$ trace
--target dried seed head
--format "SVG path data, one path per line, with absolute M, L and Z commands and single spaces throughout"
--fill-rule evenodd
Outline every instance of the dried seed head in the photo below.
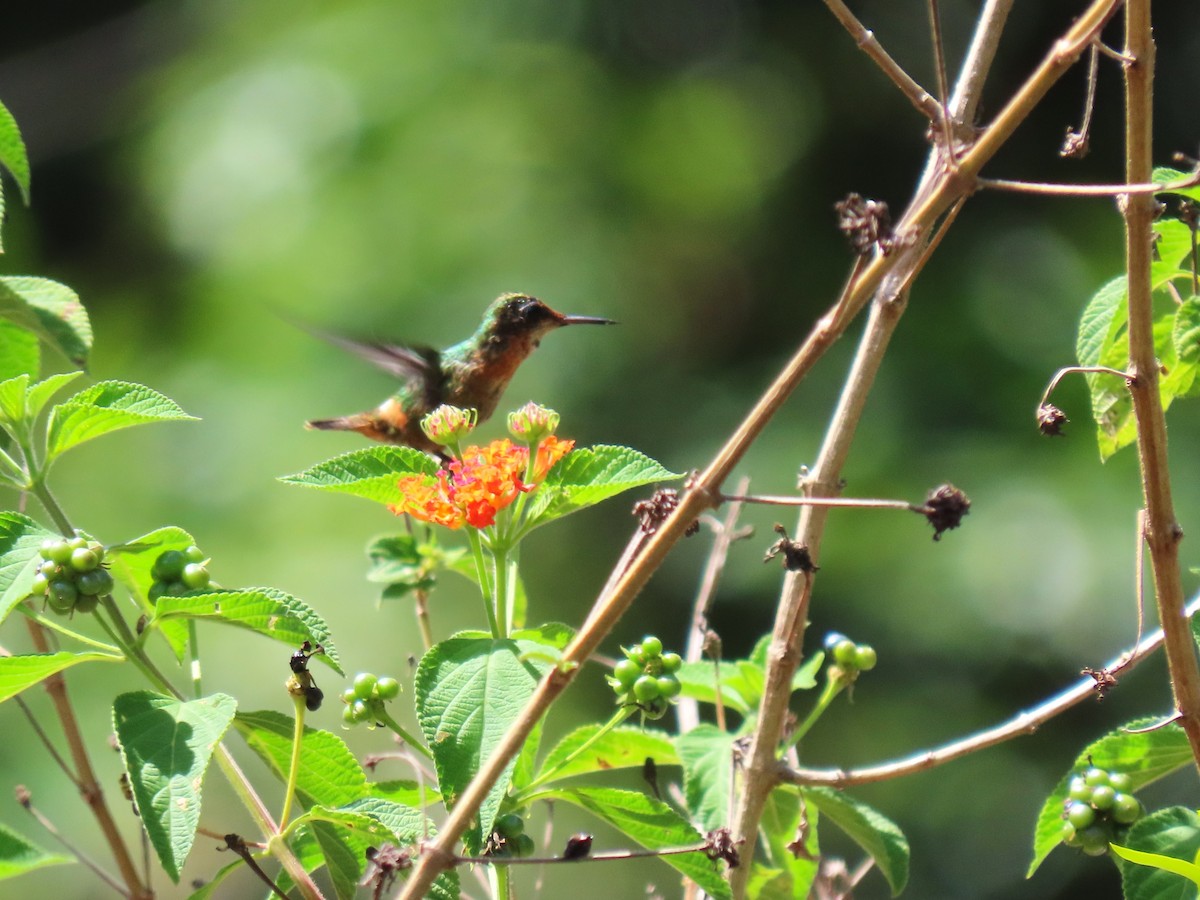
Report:
M 807 547 L 800 543 L 789 539 L 785 527 L 777 523 L 773 529 L 782 537 L 769 547 L 764 557 L 764 562 L 768 562 L 778 556 L 782 555 L 784 568 L 790 572 L 814 573 L 820 569 L 815 564 Z
M 938 541 L 944 531 L 954 529 L 960 526 L 962 518 L 969 512 L 970 502 L 965 493 L 950 484 L 946 484 L 932 490 L 926 500 L 924 514 L 935 530 L 933 540 Z
M 1068 126 L 1064 141 L 1059 151 L 1060 157 L 1072 159 L 1083 159 L 1089 151 L 1089 135 L 1085 132 L 1077 132 Z
M 666 521 L 679 504 L 679 496 L 676 490 L 667 488 L 656 491 L 649 500 L 638 501 L 632 508 L 632 514 L 640 520 L 640 528 L 644 534 L 653 534 Z M 684 533 L 685 538 L 694 534 L 699 530 L 699 520 L 694 520 L 687 528 Z
M 706 838 L 708 845 L 704 853 L 712 860 L 723 859 L 731 868 L 735 868 L 741 863 L 738 851 L 729 829 L 722 826 L 707 833 Z
M 838 214 L 838 227 L 847 237 L 856 253 L 860 255 L 869 255 L 875 247 L 885 255 L 894 247 L 894 238 L 887 205 L 884 201 L 867 200 L 856 193 L 851 193 L 843 200 L 835 203 L 835 209 Z
M 1039 407 L 1036 418 L 1039 430 L 1044 436 L 1063 436 L 1062 426 L 1070 421 L 1062 410 L 1051 404 L 1045 403 Z

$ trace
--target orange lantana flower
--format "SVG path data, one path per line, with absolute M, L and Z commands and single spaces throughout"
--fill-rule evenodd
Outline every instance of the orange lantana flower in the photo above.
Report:
M 573 447 L 574 441 L 562 441 L 550 436 L 539 445 L 534 468 L 534 479 L 530 484 L 524 480 L 529 456 L 528 448 L 516 445 L 506 439 L 493 441 L 485 447 L 468 446 L 460 459 L 452 460 L 433 476 L 411 475 L 398 480 L 402 500 L 388 507 L 397 514 L 409 514 L 420 520 L 454 529 L 466 524 L 476 528 L 484 528 L 494 524 L 496 514 L 513 503 L 520 494 L 532 492 L 555 464 Z

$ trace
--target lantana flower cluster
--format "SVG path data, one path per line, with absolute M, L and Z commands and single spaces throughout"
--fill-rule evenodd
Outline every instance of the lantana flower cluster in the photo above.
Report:
M 519 496 L 535 491 L 556 463 L 574 448 L 574 440 L 562 440 L 540 428 L 529 428 L 530 421 L 542 424 L 552 420 L 557 425 L 557 414 L 532 404 L 510 416 L 510 430 L 516 437 L 525 438 L 533 431 L 539 432 L 532 470 L 529 465 L 530 447 L 505 439 L 495 440 L 485 446 L 469 445 L 443 465 L 435 475 L 408 475 L 397 480 L 402 499 L 389 507 L 396 514 L 408 514 L 420 520 L 454 529 L 467 525 L 479 529 L 494 525 L 497 513 L 513 504 Z M 474 417 L 451 407 L 439 407 L 421 423 L 432 440 L 451 448 L 474 427 Z

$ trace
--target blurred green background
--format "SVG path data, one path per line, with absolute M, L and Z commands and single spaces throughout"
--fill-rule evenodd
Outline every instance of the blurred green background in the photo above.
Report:
M 111 543 L 173 523 L 195 534 L 223 585 L 276 585 L 310 602 L 327 618 L 347 667 L 405 676 L 421 645 L 408 602 L 384 604 L 364 578 L 366 541 L 399 525 L 373 504 L 286 487 L 274 479 L 363 444 L 356 436 L 303 432 L 302 421 L 372 407 L 392 389 L 389 378 L 284 322 L 280 314 L 356 335 L 449 345 L 473 330 L 486 303 L 504 289 L 534 293 L 563 311 L 615 317 L 621 328 L 556 333 L 517 375 L 502 410 L 533 398 L 562 412 L 565 436 L 635 446 L 680 472 L 702 467 L 834 297 L 852 260 L 831 207 L 850 190 L 902 207 L 922 165 L 925 125 L 818 4 L 727 0 L 506 0 L 497 3 L 209 2 L 29 5 L 7 10 L 0 36 L 0 96 L 22 124 L 33 164 L 33 208 L 21 209 L 10 189 L 3 271 L 57 278 L 80 292 L 97 332 L 91 376 L 139 381 L 166 393 L 203 421 L 127 431 L 65 458 L 55 487 L 76 523 Z M 1073 361 L 1075 321 L 1088 295 L 1121 269 L 1121 223 L 1110 200 L 1050 201 L 984 193 L 973 198 L 915 289 L 846 469 L 847 494 L 915 499 L 951 480 L 974 501 L 965 526 L 935 545 L 924 522 L 895 513 L 835 512 L 824 544 L 808 646 L 835 629 L 878 648 L 881 663 L 805 742 L 807 763 L 852 766 L 913 752 L 1010 717 L 1131 644 L 1138 474 L 1131 451 L 1099 465 L 1082 384 L 1068 383 L 1056 397 L 1074 420 L 1065 441 L 1039 439 L 1032 412 L 1052 371 Z M 913 845 L 912 898 L 1119 896 L 1113 867 L 1058 850 L 1031 882 L 1022 880 L 1039 803 L 1087 741 L 1137 715 L 1170 709 L 1163 666 L 1155 660 L 1127 678 L 1106 702 L 1074 710 L 1039 733 L 923 775 L 857 792 L 902 826 Z M 524 553 L 532 620 L 580 621 L 633 527 L 624 498 L 538 533 Z M 1120 80 L 1114 65 L 1104 62 L 1091 156 L 1064 163 L 1055 151 L 1082 106 L 1083 71 L 1071 71 L 986 174 L 1046 180 L 1119 181 L 1121 168 Z M 787 492 L 815 453 L 855 342 L 850 336 L 829 354 L 739 467 L 759 493 Z M 749 510 L 756 535 L 733 550 L 712 617 L 728 656 L 742 655 L 771 624 L 782 572 L 760 561 L 781 511 Z M 1176 151 L 1195 153 L 1200 11 L 1192 4 L 1160 4 L 1157 144 L 1162 164 Z M 104 854 L 92 822 L 10 703 L 0 709 L 0 769 L 88 851 Z M 244 708 L 285 709 L 286 650 L 246 634 L 202 628 L 208 689 L 234 692 Z M 710 536 L 706 531 L 679 546 L 621 626 L 609 650 L 654 631 L 680 646 Z M 1022 4 L 1008 29 L 981 113 L 990 117 L 1083 3 Z M 933 86 L 924 4 L 869 1 L 853 7 L 919 81 Z M 670 869 L 647 862 L 587 874 L 549 872 L 543 896 L 679 896 Z M 104 748 L 112 693 L 140 685 L 129 672 L 77 670 L 69 680 L 126 829 L 136 831 L 116 788 L 119 759 Z M 1197 411 L 1181 404 L 1170 419 L 1177 505 L 1185 530 L 1195 529 Z M 608 714 L 612 696 L 595 669 L 551 716 L 551 734 Z M 482 621 L 467 583 L 445 582 L 433 596 L 432 619 L 440 636 Z M 57 867 L 10 884 L 22 895 L 108 896 L 80 870 Z M 220 777 L 206 781 L 205 826 L 251 832 Z M 942 2 L 949 56 L 959 59 L 979 3 Z M 1198 802 L 1191 774 L 1145 792 L 1148 805 Z M 198 840 L 183 884 L 227 862 Z M 386 735 L 356 730 L 345 737 L 358 754 L 388 749 Z M 606 848 L 625 841 L 559 810 L 558 834 L 588 826 Z M 52 842 L 12 803 L 0 817 L 46 846 Z M 856 897 L 886 897 L 883 879 L 870 874 Z M 823 830 L 825 847 L 856 862 L 859 854 Z M 336 729 L 339 705 L 329 702 L 314 723 Z M 3 645 L 24 649 L 23 629 L 9 627 Z M 233 883 L 228 896 L 257 896 L 249 880 Z M 274 800 L 276 787 L 251 760 L 250 769 Z M 342 684 L 317 672 L 330 699 Z M 162 897 L 186 896 L 158 879 Z

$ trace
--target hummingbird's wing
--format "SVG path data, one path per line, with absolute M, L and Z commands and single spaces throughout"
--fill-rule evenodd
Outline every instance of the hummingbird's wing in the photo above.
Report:
M 316 332 L 323 339 L 352 353 L 404 381 L 427 380 L 439 381 L 441 373 L 440 354 L 436 349 L 424 346 L 412 346 L 360 340 L 330 333 Z

